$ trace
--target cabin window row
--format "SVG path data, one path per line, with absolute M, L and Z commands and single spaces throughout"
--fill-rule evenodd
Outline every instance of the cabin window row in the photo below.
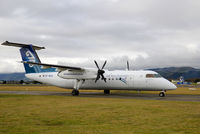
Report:
M 39 77 L 53 77 L 53 75 L 39 75 Z
M 120 80 L 125 79 L 126 81 L 127 78 L 123 78 L 119 77 L 121 78 L 105 78 L 108 80 Z M 131 80 L 132 78 L 131 76 L 129 79 Z

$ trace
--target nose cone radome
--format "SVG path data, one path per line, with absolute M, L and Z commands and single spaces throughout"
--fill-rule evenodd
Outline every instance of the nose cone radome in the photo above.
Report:
M 177 88 L 176 85 L 166 79 L 164 79 L 164 78 L 160 80 L 160 85 L 162 82 L 162 89 L 165 90 L 175 90 Z
M 172 84 L 170 86 L 171 90 L 176 90 L 177 89 L 176 85 L 170 82 Z
M 168 86 L 168 90 L 176 90 L 177 89 L 176 85 L 170 82 L 169 82 Z

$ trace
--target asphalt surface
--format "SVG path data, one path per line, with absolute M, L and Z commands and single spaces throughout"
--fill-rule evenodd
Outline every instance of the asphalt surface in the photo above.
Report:
M 115 98 L 132 99 L 149 100 L 155 100 L 172 101 L 187 101 L 200 102 L 200 95 L 182 95 L 166 94 L 166 97 L 159 97 L 158 94 L 139 94 L 127 93 L 112 93 L 108 95 L 104 95 L 103 93 L 99 92 L 81 92 L 80 90 L 80 94 L 79 97 L 85 97 L 102 98 Z M 57 96 L 72 96 L 71 93 L 72 92 L 60 92 L 42 91 L 0 91 L 0 94 L 12 94 L 35 95 L 40 95 Z M 75 95 L 74 97 L 76 97 Z

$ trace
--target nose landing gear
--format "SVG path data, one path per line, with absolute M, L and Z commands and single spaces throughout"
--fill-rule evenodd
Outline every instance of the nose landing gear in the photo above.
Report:
M 165 91 L 161 91 L 159 94 L 160 97 L 165 97 L 166 96 Z

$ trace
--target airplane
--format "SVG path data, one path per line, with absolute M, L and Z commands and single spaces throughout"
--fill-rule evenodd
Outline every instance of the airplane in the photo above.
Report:
M 104 90 L 104 94 L 110 94 L 110 90 L 125 90 L 148 91 L 160 91 L 159 96 L 164 97 L 166 96 L 165 92 L 168 90 L 175 90 L 177 87 L 172 83 L 166 79 L 161 76 L 161 75 L 154 71 L 146 70 L 137 70 L 135 71 L 129 70 L 129 65 L 127 61 L 127 70 L 119 70 L 111 71 L 104 69 L 107 62 L 106 60 L 101 68 L 100 68 L 97 62 L 94 59 L 94 62 L 97 68 L 88 68 L 68 66 L 42 63 L 37 55 L 36 50 L 46 49 L 45 47 L 37 46 L 29 44 L 14 43 L 6 41 L 1 44 L 2 45 L 16 47 L 20 47 L 20 51 L 22 59 L 21 63 L 23 63 L 26 72 L 25 76 L 30 79 L 36 81 L 68 89 L 72 89 L 72 96 L 79 96 L 79 89 Z

